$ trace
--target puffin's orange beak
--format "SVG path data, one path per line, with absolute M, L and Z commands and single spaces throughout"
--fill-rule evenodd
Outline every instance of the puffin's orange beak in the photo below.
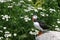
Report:
M 34 21 L 34 18 L 32 18 L 32 21 Z
M 32 16 L 32 21 L 34 21 L 35 20 Z

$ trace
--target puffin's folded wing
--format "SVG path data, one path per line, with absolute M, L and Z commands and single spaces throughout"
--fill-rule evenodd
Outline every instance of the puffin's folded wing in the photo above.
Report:
M 50 28 L 45 22 L 39 21 L 40 26 L 44 29 L 49 29 Z

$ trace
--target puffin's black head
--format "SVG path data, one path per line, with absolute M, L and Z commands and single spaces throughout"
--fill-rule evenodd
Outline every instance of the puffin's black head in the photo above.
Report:
M 38 17 L 36 16 L 38 15 L 33 15 L 32 18 L 33 21 L 36 21 Z

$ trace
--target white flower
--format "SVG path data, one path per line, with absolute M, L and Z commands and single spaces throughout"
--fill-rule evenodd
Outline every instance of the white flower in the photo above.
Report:
M 10 18 L 11 17 L 7 15 L 3 16 L 6 18 Z
M 31 31 L 28 33 L 32 35 L 37 35 L 39 31 L 38 30 L 34 30 L 34 31 L 35 32 Z
M 5 31 L 5 33 L 11 33 L 9 31 Z
M 55 1 L 57 0 L 52 0 Z
M 48 9 L 51 11 L 57 11 L 54 9 Z
M 33 32 L 31 31 L 28 33 L 33 35 Z
M 1 3 L 6 2 L 6 0 L 0 0 Z
M 35 30 L 35 31 L 37 35 L 39 31 L 37 30 Z
M 46 9 L 43 9 L 43 11 L 46 11 Z
M 60 29 L 59 28 L 55 28 L 55 30 L 60 31 Z
M 14 6 L 8 6 L 8 8 L 12 8 Z
M 31 30 L 34 31 L 33 27 Z
M 0 40 L 3 38 L 4 37 L 0 37 Z
M 37 35 L 36 32 L 34 32 L 30 31 L 29 34 L 33 35 Z
M 2 19 L 5 20 L 4 16 Z
M 57 27 L 58 27 L 58 25 L 54 26 Z
M 42 10 L 42 7 L 38 7 L 39 10 Z
M 5 0 L 8 2 L 9 1 L 13 1 L 11 0 Z
M 27 15 L 24 17 L 25 22 L 27 22 L 31 20 Z
M 33 13 L 30 14 L 33 15 Z
M 44 9 L 41 7 L 36 8 L 39 10 L 46 11 L 46 9 Z
M 18 4 L 15 6 L 20 6 L 21 4 L 19 1 Z
M 25 9 L 24 10 L 25 12 L 29 12 L 31 10 Z
M 57 23 L 60 23 L 60 21 L 57 21 Z
M 3 27 L 3 29 L 6 29 L 6 27 Z
M 11 37 L 13 35 L 10 34 L 7 36 Z
M 29 6 L 33 9 L 35 9 L 35 7 L 31 6 Z
M 1 15 L 3 20 L 7 19 L 6 20 L 7 22 L 10 17 L 11 16 L 6 15 Z
M 57 21 L 60 20 L 60 19 L 57 19 Z
M 30 18 L 27 20 L 32 20 Z
M 32 7 L 28 7 L 28 10 L 33 10 L 33 8 Z
M 54 26 L 56 25 L 51 25 Z
M 10 8 L 14 7 L 11 5 L 16 5 L 16 2 L 12 2 L 10 6 L 12 7 Z M 9 7 L 8 6 L 8 8 L 9 8 Z
M 60 19 L 57 19 L 57 23 L 60 23 Z
M 24 17 L 19 17 L 22 18 Z
M 45 16 L 45 13 L 41 12 L 40 14 L 41 16 Z
M 5 20 L 8 21 L 8 19 Z
M 22 0 L 19 2 L 24 3 L 24 1 Z
M 15 33 L 12 35 L 17 36 L 17 34 Z
M 4 31 L 0 30 L 1 33 Z
M 11 37 L 11 33 L 9 31 L 5 31 L 5 32 L 4 36 L 7 37 Z
M 51 8 L 49 9 L 51 13 L 54 12 L 56 12 L 56 10 Z
M 36 9 L 33 10 L 36 12 L 38 12 L 38 10 Z
M 7 33 L 3 36 L 7 37 L 11 37 L 12 35 L 9 33 Z
M 27 1 L 31 1 L 33 0 L 29 0 Z
M 47 13 L 46 16 L 49 16 Z
M 3 16 L 5 15 L 0 15 Z
M 29 18 L 30 17 L 25 17 L 24 20 L 28 20 Z
M 17 2 L 12 2 L 15 4 Z
M 9 1 L 13 1 L 11 0 L 0 0 L 1 3 L 8 2 Z
M 33 11 L 37 12 L 37 9 L 36 9 L 32 6 L 29 4 L 27 8 L 28 9 L 24 9 L 25 12 L 30 12 L 28 11 L 35 10 Z
M 28 22 L 28 20 L 25 20 L 25 22 Z

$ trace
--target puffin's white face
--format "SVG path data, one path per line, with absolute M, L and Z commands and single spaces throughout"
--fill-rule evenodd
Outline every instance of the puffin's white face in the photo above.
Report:
M 37 15 L 33 15 L 33 19 L 37 19 L 38 18 Z
M 33 15 L 32 19 L 33 21 L 37 19 L 38 18 L 37 15 Z

